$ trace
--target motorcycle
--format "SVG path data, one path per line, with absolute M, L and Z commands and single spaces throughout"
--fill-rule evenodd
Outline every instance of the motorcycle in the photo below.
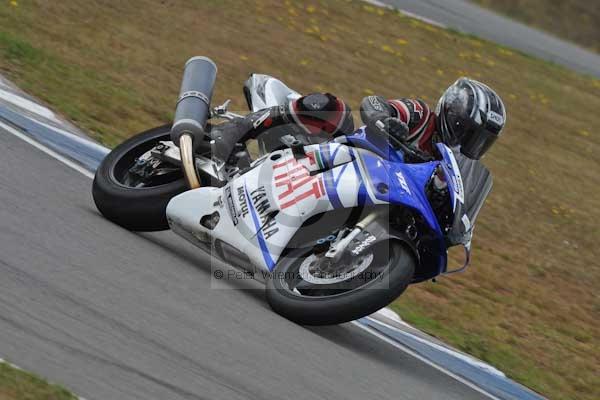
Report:
M 100 212 L 108 219 L 132 231 L 171 230 L 213 256 L 241 269 L 266 285 L 266 299 L 276 312 L 300 324 L 315 325 L 338 324 L 366 316 L 388 305 L 404 292 L 408 285 L 465 269 L 469 265 L 474 222 L 492 186 L 491 175 L 484 165 L 441 143 L 435 144 L 437 157 L 418 163 L 405 163 L 407 156 L 415 150 L 405 146 L 393 146 L 392 138 L 363 126 L 351 134 L 313 143 L 308 139 L 280 132 L 277 140 L 259 138 L 254 157 L 248 143 L 234 143 L 233 156 L 225 160 L 213 156 L 214 137 L 224 134 L 228 121 L 242 117 L 227 110 L 228 103 L 209 109 L 217 69 L 212 61 L 204 57 L 194 57 L 186 65 L 174 122 L 134 136 L 115 148 L 104 160 L 97 171 L 93 185 L 93 198 Z M 243 87 L 250 111 L 255 112 L 299 98 L 299 94 L 277 79 L 267 75 L 252 74 Z M 459 245 L 465 248 L 465 264 L 453 271 L 448 268 L 448 248 Z

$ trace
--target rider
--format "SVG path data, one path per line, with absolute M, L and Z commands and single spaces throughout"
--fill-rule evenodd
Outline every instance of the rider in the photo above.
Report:
M 379 96 L 366 96 L 361 103 L 360 111 L 361 119 L 370 131 L 384 131 L 396 140 L 426 154 L 432 154 L 434 142 L 442 142 L 449 146 L 460 146 L 463 154 L 472 159 L 480 159 L 500 134 L 505 124 L 506 114 L 504 105 L 497 93 L 483 83 L 467 78 L 460 78 L 442 94 L 434 113 L 423 100 L 404 99 L 386 100 Z M 270 129 L 283 125 L 288 125 L 306 134 L 309 139 L 314 138 L 318 141 L 324 138 L 350 134 L 355 130 L 350 108 L 347 104 L 331 94 L 314 93 L 301 97 L 286 104 L 259 111 L 225 125 L 213 135 L 214 142 L 213 151 L 217 157 L 224 159 L 229 157 L 236 143 L 254 138 Z
M 309 143 L 320 142 L 341 134 L 351 134 L 354 130 L 354 126 L 351 109 L 346 103 L 331 94 L 313 93 L 291 101 L 286 104 L 265 109 L 251 113 L 242 118 L 234 119 L 231 124 L 225 124 L 214 127 L 210 137 L 214 140 L 212 147 L 213 155 L 222 160 L 228 159 L 237 143 L 243 143 L 247 140 L 260 137 L 264 139 L 266 137 L 271 146 L 277 146 L 281 144 L 279 139 L 282 135 L 278 133 L 278 128 L 286 126 L 285 133 L 304 139 Z
M 377 129 L 377 121 L 381 121 L 378 128 L 384 129 L 397 140 L 408 144 L 413 148 L 429 154 L 433 153 L 433 143 L 441 142 L 451 147 L 460 146 L 462 153 L 471 159 L 480 159 L 501 133 L 506 121 L 506 112 L 503 102 L 496 92 L 483 83 L 467 78 L 460 78 L 444 92 L 433 112 L 424 101 L 409 99 L 386 100 L 379 96 L 367 96 L 361 103 L 361 117 L 368 129 Z

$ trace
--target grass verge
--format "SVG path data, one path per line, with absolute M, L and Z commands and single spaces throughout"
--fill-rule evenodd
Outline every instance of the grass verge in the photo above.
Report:
M 410 18 L 357 1 L 340 0 L 301 2 L 267 0 L 169 1 L 134 0 L 126 2 L 72 0 L 68 2 L 29 1 L 0 6 L 0 70 L 24 88 L 69 117 L 109 147 L 134 133 L 171 119 L 184 62 L 192 55 L 208 55 L 220 66 L 215 101 L 233 98 L 232 109 L 244 109 L 241 85 L 251 71 L 273 74 L 301 92 L 328 90 L 356 106 L 364 95 L 376 93 L 389 97 L 419 97 L 433 104 L 445 88 L 459 76 L 467 75 L 486 82 L 498 90 L 507 103 L 509 120 L 506 132 L 484 160 L 495 176 L 495 187 L 480 216 L 474 242 L 474 263 L 468 273 L 413 287 L 393 305 L 410 323 L 496 366 L 515 379 L 554 399 L 595 399 L 599 398 L 600 298 L 597 293 L 600 282 L 596 245 L 600 232 L 600 158 L 600 140 L 596 131 L 600 126 L 600 81 L 580 75 L 488 42 L 441 29 Z
M 0 362 L 0 400 L 75 400 L 78 398 L 62 387 L 52 384 L 28 372 L 15 368 L 4 362 Z

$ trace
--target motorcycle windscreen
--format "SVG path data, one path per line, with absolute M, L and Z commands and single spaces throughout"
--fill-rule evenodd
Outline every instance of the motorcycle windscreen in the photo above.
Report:
M 450 245 L 463 244 L 469 246 L 471 241 L 472 231 L 475 221 L 485 201 L 491 190 L 493 184 L 493 180 L 490 172 L 480 161 L 471 159 L 454 150 L 453 152 L 462 180 L 464 195 L 464 203 L 458 202 L 455 212 L 451 231 L 448 233 L 447 237 Z
M 467 158 L 461 154 L 457 158 L 457 163 L 463 179 L 464 190 L 465 194 L 465 200 L 464 211 L 473 225 L 483 205 L 493 186 L 493 180 L 490 172 L 480 161 Z

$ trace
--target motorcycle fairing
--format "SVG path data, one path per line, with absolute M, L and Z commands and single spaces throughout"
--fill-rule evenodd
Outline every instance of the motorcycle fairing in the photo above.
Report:
M 335 139 L 338 143 L 347 143 L 357 148 L 361 148 L 372 152 L 385 159 L 397 162 L 403 162 L 403 157 L 402 153 L 395 150 L 389 143 L 387 139 L 380 135 L 369 134 L 365 126 L 358 128 L 352 135 L 345 136 L 341 136 Z
M 420 281 L 434 277 L 445 271 L 447 266 L 447 253 L 443 233 L 425 192 L 425 189 L 440 163 L 436 161 L 419 164 L 407 164 L 385 160 L 375 156 L 371 153 L 365 153 L 362 158 L 367 165 L 367 169 L 371 175 L 371 180 L 376 186 L 382 184 L 389 185 L 389 191 L 377 192 L 377 199 L 386 203 L 411 209 L 415 213 L 422 216 L 427 226 L 427 231 L 423 230 L 420 234 L 418 253 L 421 266 L 415 276 L 415 281 Z
M 492 186 L 492 177 L 488 170 L 480 161 L 468 159 L 458 151 L 454 151 L 444 144 L 438 143 L 437 148 L 444 158 L 442 166 L 445 173 L 452 202 L 454 215 L 452 227 L 446 235 L 449 246 L 463 244 L 469 251 L 475 220 Z
M 221 241 L 245 253 L 253 265 L 271 271 L 290 239 L 304 222 L 313 215 L 334 209 L 328 198 L 327 190 L 332 196 L 336 193 L 340 205 L 344 207 L 355 206 L 359 191 L 359 180 L 353 169 L 342 165 L 350 163 L 355 159 L 351 149 L 339 144 L 331 144 L 325 149 L 317 145 L 305 146 L 306 157 L 296 159 L 290 149 L 273 152 L 259 162 L 245 174 L 236 177 L 223 188 L 206 187 L 185 192 L 173 198 L 167 206 L 167 219 L 176 233 L 187 232 L 184 237 L 198 244 L 208 238 L 213 245 Z M 213 229 L 202 225 L 202 218 L 219 212 L 219 221 Z M 324 168 L 338 186 L 331 185 L 323 172 L 316 173 Z
M 442 236 L 441 230 L 434 212 L 430 205 L 425 192 L 425 188 L 437 166 L 438 162 L 432 162 L 420 164 L 406 164 L 388 161 L 375 156 L 369 153 L 362 152 L 361 160 L 366 165 L 365 169 L 369 175 L 371 184 L 377 189 L 384 185 L 388 186 L 387 190 L 376 190 L 376 198 L 382 202 L 394 205 L 400 205 L 411 208 L 423 216 L 429 226 L 438 236 Z
M 456 245 L 463 245 L 465 249 L 465 262 L 463 266 L 455 270 L 446 272 L 447 274 L 462 271 L 469 265 L 471 258 L 471 241 L 475 222 L 480 210 L 491 190 L 493 182 L 490 172 L 480 161 L 470 159 L 461 154 L 459 150 L 455 151 L 438 142 L 437 147 L 444 158 L 442 165 L 449 188 L 454 214 L 452 225 L 450 229 L 446 234 L 446 242 L 448 247 Z
M 351 135 L 335 139 L 342 143 L 347 143 L 359 148 L 358 152 L 363 155 L 362 159 L 369 164 L 365 169 L 367 176 L 378 176 L 378 179 L 373 179 L 376 188 L 379 183 L 393 183 L 392 189 L 385 193 L 376 192 L 376 198 L 392 204 L 410 206 L 423 215 L 432 229 L 441 236 L 441 231 L 434 212 L 431 208 L 424 190 L 439 162 L 429 162 L 421 164 L 404 164 L 402 152 L 394 149 L 384 137 L 377 135 L 369 134 L 364 126 Z
M 443 161 L 442 166 L 446 176 L 451 199 L 453 212 L 456 212 L 457 206 L 460 205 L 464 205 L 465 200 L 464 195 L 464 190 L 462 177 L 456 160 L 455 153 L 447 146 L 441 143 L 437 143 L 436 146 L 439 152 L 443 157 Z
M 290 240 L 307 219 L 318 214 L 340 208 L 351 208 L 364 205 L 385 204 L 389 201 L 416 209 L 423 214 L 433 228 L 440 231 L 423 194 L 423 174 L 412 176 L 408 168 L 398 163 L 391 163 L 366 151 L 335 143 L 305 146 L 306 157 L 296 159 L 290 149 L 273 152 L 245 174 L 236 177 L 227 185 L 221 188 L 206 187 L 185 192 L 173 198 L 167 206 L 167 219 L 176 233 L 186 232 L 185 238 L 203 246 L 209 241 L 212 248 L 219 248 L 218 244 L 222 242 L 246 255 L 255 268 L 271 271 Z M 389 198 L 377 193 L 377 185 L 382 182 L 388 182 L 391 187 Z M 202 219 L 218 212 L 218 223 L 213 227 L 202 225 Z M 403 188 L 398 178 L 398 171 L 404 175 L 409 192 L 402 192 Z M 245 266 L 249 271 L 254 269 L 250 266 Z

